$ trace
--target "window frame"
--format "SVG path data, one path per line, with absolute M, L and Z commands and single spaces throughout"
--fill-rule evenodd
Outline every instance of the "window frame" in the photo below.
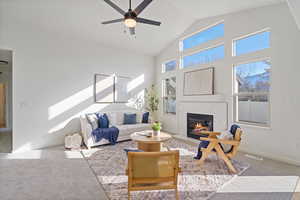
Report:
M 247 38 L 248 37 L 249 37 L 265 32 L 270 32 L 271 34 L 271 28 L 267 27 L 269 28 L 265 28 L 258 31 L 246 34 L 243 35 L 232 39 L 232 57 L 236 57 L 243 56 L 257 52 L 266 50 L 271 48 L 271 47 L 255 51 L 246 53 L 240 55 L 236 55 L 236 41 Z M 271 42 L 271 37 L 269 38 L 270 40 Z
M 176 115 L 177 113 L 177 76 L 175 75 L 169 75 L 171 76 L 163 77 L 162 80 L 162 107 L 163 107 L 162 111 L 164 115 Z M 166 95 L 166 82 L 165 84 L 166 79 L 172 79 L 170 78 L 175 78 L 176 82 L 175 92 L 175 96 L 170 95 Z M 175 112 L 166 112 L 165 103 L 165 98 L 170 98 L 168 97 L 175 98 L 175 102 L 176 104 L 175 108 Z
M 211 64 L 219 61 L 220 60 L 224 59 L 226 55 L 225 52 L 225 42 L 220 42 L 222 43 L 219 43 L 212 45 L 208 47 L 203 48 L 199 48 L 195 50 L 187 52 L 183 52 L 180 56 L 179 67 L 179 69 L 185 69 L 197 67 L 202 66 L 212 65 Z M 224 46 L 224 58 L 217 60 L 215 60 L 211 62 L 205 63 L 201 63 L 186 67 L 183 66 L 184 62 L 183 61 L 184 57 L 193 55 L 204 51 L 218 47 L 220 46 Z
M 272 62 L 271 64 L 270 77 L 270 81 L 269 79 L 270 85 L 269 92 L 264 92 L 260 93 L 252 92 L 247 93 L 245 92 L 240 94 L 236 92 L 236 88 L 235 79 L 236 81 L 235 67 L 243 64 L 247 64 L 255 62 L 263 61 L 267 60 L 271 62 L 271 58 L 269 57 L 262 57 L 254 59 L 249 59 L 246 61 L 232 64 L 232 87 L 233 107 L 233 121 L 238 124 L 256 126 L 254 127 L 271 128 L 271 102 L 272 82 Z M 265 95 L 263 94 L 267 94 L 268 102 L 268 112 L 267 114 L 268 118 L 267 123 L 240 121 L 238 118 L 238 97 L 243 97 L 251 95 L 256 96 Z
M 181 53 L 189 50 L 192 49 L 196 48 L 210 41 L 216 40 L 218 38 L 210 40 L 209 40 L 203 43 L 197 45 L 193 47 L 187 49 L 183 49 L 183 41 L 188 38 L 199 33 L 209 29 L 220 24 L 224 24 L 224 28 L 225 26 L 225 20 L 223 19 L 219 21 L 218 21 L 215 23 L 209 25 L 196 31 L 191 33 L 192 34 L 188 34 L 182 37 L 181 38 L 179 41 L 179 52 Z M 224 38 L 225 34 L 225 27 L 224 29 L 224 36 L 219 38 Z

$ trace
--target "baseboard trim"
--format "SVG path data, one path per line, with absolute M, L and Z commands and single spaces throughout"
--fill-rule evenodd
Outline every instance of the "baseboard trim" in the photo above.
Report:
M 273 156 L 275 155 L 267 152 L 264 152 L 260 151 L 259 153 L 251 151 L 248 150 L 244 148 L 240 148 L 240 151 L 244 153 L 251 154 L 256 156 L 260 156 L 265 158 L 277 161 L 282 162 L 293 165 L 300 166 L 300 161 L 292 159 L 286 158 L 287 157 Z

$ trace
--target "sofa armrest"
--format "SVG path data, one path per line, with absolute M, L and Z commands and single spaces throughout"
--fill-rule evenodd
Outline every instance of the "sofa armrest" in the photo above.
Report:
M 81 124 L 81 133 L 83 137 L 83 140 L 85 144 L 88 148 L 92 146 L 94 143 L 93 139 L 92 134 L 91 134 L 93 130 L 91 125 L 88 122 L 85 116 L 81 116 L 80 118 Z

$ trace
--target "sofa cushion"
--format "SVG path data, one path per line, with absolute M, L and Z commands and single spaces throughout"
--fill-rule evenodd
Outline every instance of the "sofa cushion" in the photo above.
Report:
M 144 114 L 143 112 L 142 121 L 140 122 L 144 123 L 148 123 L 149 121 L 149 115 L 150 113 L 149 112 L 145 112 Z
M 86 114 L 86 117 L 87 121 L 91 126 L 93 130 L 97 129 L 98 127 L 98 118 L 96 114 L 94 113 L 89 113 L 91 114 Z
M 141 124 L 137 124 L 123 125 L 119 125 L 115 126 L 119 129 L 119 135 L 129 135 L 135 132 L 143 131 L 146 130 L 150 130 L 151 128 L 151 124 L 143 124 L 139 123 Z
M 117 117 L 115 112 L 108 112 L 106 113 L 109 120 L 110 126 L 116 125 L 117 123 Z
M 107 114 L 101 114 L 99 113 L 97 114 L 98 118 L 98 127 L 101 128 L 109 128 L 109 120 Z
M 123 124 L 136 124 L 137 122 L 136 117 L 137 119 L 137 117 L 136 113 L 131 114 L 129 113 L 124 113 L 124 120 Z

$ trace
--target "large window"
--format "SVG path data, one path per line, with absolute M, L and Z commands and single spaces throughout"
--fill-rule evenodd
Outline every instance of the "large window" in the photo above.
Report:
M 270 32 L 268 31 L 264 31 L 266 32 L 262 32 L 255 34 L 236 40 L 234 40 L 233 47 L 233 56 L 238 56 L 240 55 L 249 53 L 265 49 L 270 47 Z
M 199 45 L 208 41 L 216 39 L 224 36 L 224 23 L 222 23 L 211 27 L 207 29 L 197 33 L 183 40 L 181 44 L 181 50 L 185 50 Z
M 225 58 L 224 57 L 224 45 L 220 45 L 220 46 L 215 47 L 201 51 L 191 55 L 184 56 L 182 60 L 182 67 L 184 68 L 193 66 L 198 65 L 210 63 L 217 60 Z
M 172 77 L 163 80 L 163 100 L 164 112 L 167 113 L 176 114 L 176 77 Z
M 269 60 L 260 60 L 262 61 L 251 62 L 234 66 L 234 84 L 235 108 L 235 117 L 237 122 L 243 122 L 255 124 L 265 125 L 269 125 L 269 116 L 270 110 L 269 101 L 271 65 Z
M 176 69 L 176 66 L 177 64 L 175 60 L 173 60 L 168 62 L 167 62 L 162 65 L 162 72 L 164 73 L 165 72 L 172 71 Z

